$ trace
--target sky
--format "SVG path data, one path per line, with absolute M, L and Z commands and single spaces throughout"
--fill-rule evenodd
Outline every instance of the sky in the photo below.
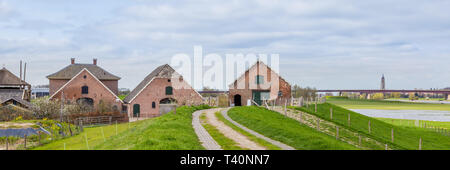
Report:
M 133 89 L 147 75 L 159 65 L 170 63 L 171 57 L 178 53 L 193 54 L 193 46 L 201 45 L 205 53 L 216 53 L 222 55 L 230 53 L 258 53 L 280 54 L 280 74 L 293 85 L 308 86 L 320 89 L 380 89 L 381 74 L 386 74 L 386 89 L 422 89 L 450 87 L 450 1 L 440 0 L 319 0 L 192 0 L 175 1 L 161 0 L 65 0 L 0 0 L 0 64 L 18 75 L 20 59 L 28 63 L 27 81 L 33 85 L 49 84 L 46 77 L 70 64 L 70 58 L 74 57 L 78 63 L 92 63 L 92 58 L 98 58 L 98 65 L 110 72 L 122 78 L 119 82 L 119 87 Z

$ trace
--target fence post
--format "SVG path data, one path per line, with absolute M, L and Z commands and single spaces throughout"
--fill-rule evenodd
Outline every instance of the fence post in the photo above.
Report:
M 285 116 L 287 116 L 287 98 L 285 101 L 285 105 L 284 110 Z
M 330 108 L 330 119 L 333 120 L 333 110 L 334 109 Z
M 368 126 L 368 131 L 370 135 L 371 132 L 371 121 L 369 119 Z
M 27 145 L 26 147 L 27 141 L 27 135 L 25 133 L 24 138 L 24 147 L 26 150 Z
M 109 125 L 113 124 L 112 123 L 112 116 L 110 116 L 109 119 Z
M 115 127 L 116 131 L 116 136 L 118 133 L 117 120 L 116 121 L 115 125 L 116 129 Z
M 339 140 L 339 126 L 336 126 L 336 140 Z
M 317 130 L 320 130 L 320 120 L 321 119 L 317 118 Z
M 317 106 L 317 102 L 316 100 L 315 107 L 315 112 L 316 114 L 318 110 L 316 109 L 318 109 Z
M 68 124 L 68 126 L 70 134 L 70 136 L 74 136 L 73 135 L 70 125 L 70 121 Z
M 38 131 L 38 144 L 40 147 L 41 143 L 41 131 Z
M 349 112 L 348 115 L 348 126 L 351 126 L 351 117 Z
M 394 143 L 394 129 L 392 127 L 391 131 L 391 135 L 392 143 Z
M 299 114 L 299 122 L 302 123 L 302 111 L 300 111 Z
M 83 126 L 83 121 L 84 120 L 80 119 L 80 127 L 81 131 L 84 131 Z
M 85 138 L 87 149 L 88 150 L 90 150 L 89 147 L 87 136 L 87 131 L 85 134 Z
M 359 136 L 359 145 L 361 148 L 361 135 L 359 133 L 358 138 Z
M 8 137 L 7 135 L 5 139 L 6 141 L 6 150 L 8 150 L 9 142 Z
M 388 150 L 388 144 L 385 144 L 385 150 Z
M 420 138 L 419 141 L 419 150 L 422 150 L 422 138 Z

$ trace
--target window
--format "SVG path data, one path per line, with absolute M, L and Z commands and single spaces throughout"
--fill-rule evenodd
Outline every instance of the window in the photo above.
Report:
M 166 89 L 166 95 L 172 95 L 173 93 L 173 88 L 171 86 L 167 86 Z
M 264 84 L 264 76 L 259 75 L 257 76 L 256 77 L 256 84 Z
M 88 94 L 89 93 L 89 89 L 88 86 L 83 86 L 82 89 L 82 94 Z
M 156 108 L 156 103 L 154 102 L 152 102 L 152 107 L 153 109 Z

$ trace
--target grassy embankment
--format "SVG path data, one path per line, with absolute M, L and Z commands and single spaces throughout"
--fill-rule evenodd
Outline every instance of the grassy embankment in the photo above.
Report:
M 286 117 L 278 113 L 259 107 L 252 106 L 250 107 L 235 107 L 229 110 L 228 114 L 233 120 L 263 135 L 272 139 L 277 140 L 300 150 L 356 150 L 357 148 L 344 142 L 336 140 L 334 137 L 321 133 L 305 125 L 299 123 L 295 120 Z
M 33 148 L 37 150 L 63 150 L 65 145 L 67 150 L 85 150 L 89 149 L 100 150 L 200 150 L 204 149 L 201 145 L 192 126 L 192 113 L 198 110 L 209 108 L 207 106 L 189 107 L 184 106 L 177 109 L 177 114 L 169 113 L 160 117 L 130 123 L 118 124 L 117 127 L 117 136 L 116 133 L 116 125 L 87 128 L 81 134 L 56 141 L 50 143 L 39 147 Z M 86 144 L 86 136 L 88 141 Z
M 302 107 L 303 108 L 296 107 L 295 109 L 313 114 L 328 121 L 331 121 L 339 125 L 360 133 L 387 144 L 395 149 L 407 149 L 414 150 L 419 148 L 419 139 L 422 138 L 422 149 L 427 149 L 431 150 L 438 149 L 450 149 L 450 138 L 441 134 L 421 128 L 398 126 L 390 124 L 380 120 L 363 115 L 329 103 L 319 104 L 317 113 L 314 112 L 314 106 L 309 107 L 309 109 Z M 374 106 L 384 105 L 383 102 L 373 101 L 360 101 L 364 103 L 374 104 Z M 339 101 L 334 103 L 344 103 L 344 105 L 348 103 L 358 103 L 358 101 L 352 100 L 348 101 L 344 101 L 344 99 L 335 99 Z M 391 130 L 394 129 L 394 142 L 391 141 Z M 333 119 L 331 119 L 330 112 L 330 108 L 333 108 Z M 392 108 L 397 106 L 390 102 L 387 105 Z M 350 125 L 348 122 L 348 116 L 350 113 Z M 371 129 L 369 134 L 369 120 Z M 410 107 L 410 106 L 399 106 L 402 107 Z M 403 103 L 399 103 L 397 104 L 403 105 Z M 418 106 L 411 106 L 414 107 Z
M 391 110 L 435 110 L 450 111 L 450 104 L 440 104 L 420 103 L 416 103 L 396 101 L 371 100 L 348 99 L 342 98 L 329 98 L 328 97 L 327 102 L 337 105 L 338 105 L 347 109 L 368 109 Z

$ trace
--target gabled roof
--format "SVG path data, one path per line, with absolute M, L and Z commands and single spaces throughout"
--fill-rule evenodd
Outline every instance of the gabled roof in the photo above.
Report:
M 274 71 L 272 69 L 272 68 L 267 65 L 263 62 L 261 61 L 257 61 L 257 62 L 245 71 L 245 72 L 229 85 L 229 87 L 234 85 L 238 80 L 245 76 L 247 72 L 248 72 L 259 64 L 261 64 L 265 66 L 265 68 L 266 66 L 268 70 L 273 72 L 277 75 L 278 75 L 279 79 L 283 80 L 283 81 L 287 82 L 284 78 L 280 77 L 282 76 L 280 75 Z
M 8 86 L 9 85 L 29 85 L 29 84 L 25 82 L 20 80 L 20 78 L 15 75 L 5 68 L 2 68 L 0 71 L 0 85 Z
M 107 91 L 111 93 L 115 98 L 119 100 L 123 103 L 123 101 L 114 93 L 102 82 L 92 73 L 86 68 L 84 68 L 80 71 L 74 76 L 65 84 L 52 95 L 49 99 L 51 99 L 57 94 L 61 91 L 68 85 L 78 76 L 84 71 L 88 72 L 92 77 L 106 89 L 107 89 Z
M 22 98 L 16 97 L 11 97 L 13 98 L 9 98 L 5 100 L 2 100 L 0 104 L 3 104 L 7 102 L 12 100 L 17 102 L 27 107 L 27 108 L 31 108 L 32 106 L 33 105 L 29 102 L 21 99 Z
M 172 67 L 167 64 L 163 65 L 158 67 L 153 71 L 132 91 L 130 93 L 124 100 L 124 102 L 128 103 L 132 101 L 141 91 L 145 89 L 151 81 L 155 78 L 172 78 L 174 74 L 175 75 L 179 75 Z
M 92 74 L 100 80 L 120 80 L 121 78 L 110 73 L 98 66 L 93 64 L 72 64 L 55 73 L 48 76 L 46 77 L 49 79 L 59 79 L 70 80 L 82 70 L 85 69 L 89 70 Z

